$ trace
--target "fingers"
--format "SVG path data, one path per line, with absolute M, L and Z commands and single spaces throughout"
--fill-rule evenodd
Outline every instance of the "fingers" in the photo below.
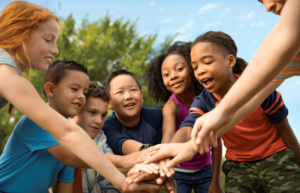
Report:
M 141 175 L 137 176 L 133 181 L 134 183 L 141 182 L 147 180 L 153 180 L 157 178 L 157 175 L 153 174 L 141 173 Z
M 167 178 L 165 182 L 165 184 L 166 188 L 169 193 L 177 193 L 177 186 L 176 181 L 172 178 Z
M 163 177 L 166 175 L 167 177 L 171 177 L 173 174 L 171 169 L 166 166 L 166 162 L 165 160 L 161 160 L 159 161 L 160 171 L 160 176 Z
M 145 161 L 144 162 L 145 164 L 152 163 L 167 157 L 170 157 L 170 149 L 169 151 L 165 148 L 166 149 L 161 149 L 158 151 L 157 152 L 157 153 L 153 155 Z
M 177 156 L 172 159 L 169 159 L 171 160 L 167 162 L 166 167 L 171 168 L 176 167 L 180 167 L 180 163 L 183 162 L 182 159 L 179 154 Z
M 137 178 L 144 173 L 140 172 L 137 172 L 139 173 L 135 173 L 130 176 L 127 177 L 125 181 L 127 184 L 131 184 L 135 181 L 133 180 Z
M 155 181 L 157 184 L 162 185 L 165 181 L 167 178 L 168 177 L 158 177 Z
M 165 189 L 165 187 L 160 185 L 153 184 L 145 182 L 138 182 L 140 183 L 127 184 L 125 183 L 124 187 L 122 187 L 123 192 L 127 192 L 140 191 L 142 190 L 146 192 L 149 191 L 161 190 Z

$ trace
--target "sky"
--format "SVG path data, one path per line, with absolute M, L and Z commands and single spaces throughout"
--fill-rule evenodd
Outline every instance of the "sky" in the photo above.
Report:
M 80 0 L 29 0 L 29 1 L 47 8 L 53 12 L 58 16 L 65 18 L 72 13 L 77 25 L 81 24 L 82 18 L 86 17 L 91 21 L 95 21 L 106 15 L 108 10 L 113 20 L 124 17 L 124 21 L 129 20 L 136 21 L 137 29 L 140 36 L 158 33 L 156 44 L 163 42 L 166 36 L 177 34 L 175 41 L 192 41 L 200 35 L 210 30 L 217 31 L 222 31 L 230 35 L 234 40 L 238 48 L 238 52 L 237 56 L 243 58 L 249 63 L 264 39 L 279 20 L 279 16 L 266 12 L 264 6 L 256 0 L 188 0 L 184 1 L 172 0 L 163 0 L 157 1 L 145 0 L 112 0 L 108 1 L 98 0 L 88 0 L 84 1 Z M 294 77 L 287 80 L 278 88 L 289 111 L 288 119 L 298 140 L 300 140 L 300 103 L 298 102 L 300 95 L 300 81 L 299 77 Z M 4 9 L 8 3 L 13 2 L 10 0 L 0 0 L 0 11 Z

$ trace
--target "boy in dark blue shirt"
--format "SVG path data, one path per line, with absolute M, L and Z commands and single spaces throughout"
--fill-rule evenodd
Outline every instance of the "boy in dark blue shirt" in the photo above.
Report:
M 107 142 L 115 154 L 122 155 L 126 155 L 146 148 L 151 145 L 160 144 L 162 137 L 162 113 L 161 109 L 150 108 L 142 106 L 143 100 L 143 93 L 141 90 L 141 86 L 134 74 L 124 69 L 113 71 L 111 74 L 104 82 L 104 87 L 110 98 L 109 107 L 114 110 L 114 113 L 106 119 L 103 129 L 107 137 Z

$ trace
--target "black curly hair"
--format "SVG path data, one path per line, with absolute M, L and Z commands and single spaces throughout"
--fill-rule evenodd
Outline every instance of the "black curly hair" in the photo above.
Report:
M 86 100 L 87 99 L 90 97 L 101 98 L 103 101 L 108 102 L 109 100 L 109 99 L 105 90 L 104 87 L 100 86 L 98 83 L 91 81 L 89 83 L 89 88 L 88 92 L 86 96 Z
M 189 65 L 191 70 L 191 76 L 193 77 L 194 81 L 194 86 L 196 93 L 200 93 L 203 89 L 203 87 L 195 78 L 193 69 L 191 65 L 190 51 L 191 49 L 191 42 L 182 42 L 178 41 L 169 47 L 165 53 L 161 54 L 150 61 L 151 62 L 147 64 L 143 77 L 149 82 L 148 89 L 149 95 L 155 99 L 156 103 L 160 101 L 165 103 L 166 102 L 167 102 L 172 93 L 166 89 L 164 85 L 162 76 L 161 71 L 161 67 L 163 62 L 169 55 L 178 54 L 182 55 L 185 59 Z
M 192 44 L 191 48 L 197 44 L 201 42 L 207 42 L 213 44 L 213 46 L 217 46 L 219 49 L 226 56 L 231 54 L 232 55 L 236 58 L 236 63 L 233 68 L 233 73 L 237 74 L 241 74 L 247 66 L 248 64 L 245 60 L 239 57 L 236 57 L 237 53 L 237 47 L 233 39 L 227 34 L 223 32 L 219 31 L 209 31 L 205 33 L 196 38 L 194 42 Z
M 44 77 L 43 84 L 44 86 L 47 82 L 51 82 L 56 85 L 67 75 L 67 70 L 75 70 L 80 71 L 86 74 L 87 75 L 89 75 L 86 67 L 85 66 L 74 61 L 68 60 L 57 60 L 50 64 L 48 69 Z M 45 91 L 44 90 L 44 94 L 47 98 Z

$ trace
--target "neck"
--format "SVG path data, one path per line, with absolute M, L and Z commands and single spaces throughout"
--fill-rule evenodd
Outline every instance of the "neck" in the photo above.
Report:
M 51 108 L 52 108 L 64 117 L 66 118 L 70 118 L 69 117 L 65 115 L 61 112 L 60 113 L 59 108 L 56 107 L 52 101 L 48 99 L 48 103 Z
M 139 112 L 138 116 L 134 117 L 122 117 L 120 116 L 116 113 L 115 113 L 117 118 L 121 123 L 122 124 L 126 127 L 133 127 L 137 126 L 140 120 L 140 114 Z
M 221 99 L 223 98 L 235 82 L 236 82 L 237 78 L 233 73 L 232 73 L 229 79 L 225 82 L 223 87 L 217 92 L 215 94 Z

